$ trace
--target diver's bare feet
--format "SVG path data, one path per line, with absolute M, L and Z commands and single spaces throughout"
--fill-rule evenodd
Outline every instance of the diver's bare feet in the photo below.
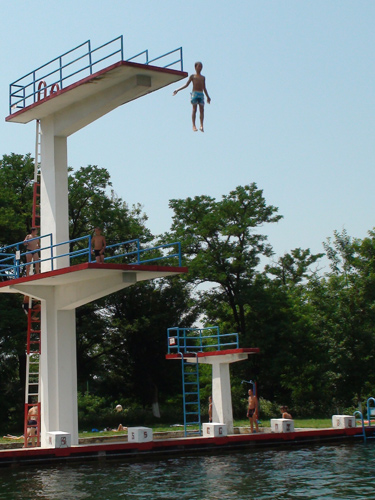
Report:
M 194 124 L 193 129 L 194 132 L 198 131 L 198 130 Z
M 204 132 L 203 126 L 200 126 L 200 131 L 203 132 Z

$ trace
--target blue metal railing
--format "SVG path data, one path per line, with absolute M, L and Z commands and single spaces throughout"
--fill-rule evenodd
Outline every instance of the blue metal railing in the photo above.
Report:
M 227 349 L 235 349 L 239 347 L 238 333 L 220 334 L 219 327 L 195 328 L 181 328 L 175 327 L 173 328 L 168 328 L 168 354 L 175 352 L 183 353 L 192 352 L 202 352 Z
M 156 246 L 151 248 L 141 249 L 139 239 L 135 239 L 124 242 L 107 246 L 105 251 L 113 254 L 104 258 L 105 261 L 115 260 L 120 258 L 133 256 L 136 257 L 135 262 L 137 264 L 143 264 L 173 258 L 178 258 L 178 266 L 180 267 L 182 262 L 181 251 L 181 244 L 178 242 Z M 166 254 L 163 250 L 176 247 L 176 252 Z M 142 257 L 145 253 L 149 253 L 152 251 L 153 255 L 151 258 L 145 259 Z M 121 250 L 128 246 L 135 248 L 134 250 L 125 252 Z
M 40 255 L 41 249 L 27 251 L 22 251 L 22 249 L 25 245 L 24 241 L 23 241 L 0 248 L 0 277 L 5 277 L 9 279 L 15 279 L 21 277 L 22 268 L 32 264 L 41 263 L 41 259 L 32 261 L 32 263 L 26 263 L 27 255 L 35 255 L 36 250 Z M 52 242 L 52 234 L 42 236 L 26 240 L 29 243 L 36 240 L 40 241 L 44 239 L 49 239 L 50 245 L 44 248 L 51 248 Z M 52 257 L 52 249 L 51 251 L 51 259 Z
M 364 442 L 365 444 L 366 442 L 366 433 L 364 424 L 364 420 L 363 415 L 361 411 L 355 411 L 353 414 L 354 418 L 357 415 L 359 415 L 361 419 L 362 429 L 363 436 Z
M 373 401 L 375 405 L 375 398 L 371 397 L 367 399 L 367 411 L 368 425 L 371 426 L 371 416 L 374 416 L 375 414 L 375 409 L 373 406 L 371 409 L 370 404 L 370 402 Z
M 41 100 L 59 90 L 108 66 L 109 64 L 124 60 L 124 50 L 123 35 L 122 35 L 92 50 L 90 40 L 89 40 L 68 51 L 36 69 L 10 84 L 9 105 L 9 113 L 11 114 Z M 163 60 L 164 68 L 178 65 L 183 72 L 182 48 L 181 47 L 153 59 L 149 60 L 148 49 L 126 60 L 131 61 L 140 58 L 145 58 L 146 65 Z
M 141 248 L 139 239 L 131 240 L 107 246 L 106 251 L 111 254 L 104 259 L 105 262 L 116 260 L 117 262 L 135 264 L 139 265 L 152 262 L 159 262 L 160 260 L 173 259 L 178 260 L 178 266 L 181 267 L 182 256 L 181 255 L 181 246 L 179 242 L 147 248 Z M 80 262 L 91 262 L 95 261 L 92 251 L 92 236 L 90 235 L 55 244 L 53 244 L 52 235 L 50 234 L 27 240 L 28 241 L 39 240 L 40 248 L 37 250 L 39 254 L 39 259 L 33 261 L 33 264 L 45 262 L 50 262 L 50 269 L 54 270 L 54 261 L 64 257 L 69 257 L 69 264 L 75 259 L 80 258 Z M 23 269 L 27 266 L 32 264 L 25 262 L 28 254 L 35 254 L 35 250 L 31 251 L 22 251 L 24 241 L 0 248 L 0 277 L 4 277 L 8 279 L 15 279 L 21 277 Z M 65 246 L 69 249 L 67 252 L 59 254 L 55 250 L 61 246 Z M 48 244 L 43 246 L 41 243 L 45 238 L 49 238 Z M 131 249 L 130 251 L 124 251 L 127 247 Z M 144 259 L 146 254 L 151 257 Z

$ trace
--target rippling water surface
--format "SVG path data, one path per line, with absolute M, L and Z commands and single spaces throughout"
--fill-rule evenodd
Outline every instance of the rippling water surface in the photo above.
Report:
M 375 466 L 375 443 L 363 444 L 342 445 L 281 450 L 255 451 L 224 455 L 175 458 L 151 462 L 131 464 L 114 461 L 95 462 L 83 464 L 61 464 L 52 466 L 0 468 L 0 499 L 13 500 L 41 499 L 45 500 L 96 499 L 101 500 L 124 499 L 187 499 L 191 500 L 226 499 L 326 499 L 341 500 L 374 498 L 375 486 L 373 481 Z

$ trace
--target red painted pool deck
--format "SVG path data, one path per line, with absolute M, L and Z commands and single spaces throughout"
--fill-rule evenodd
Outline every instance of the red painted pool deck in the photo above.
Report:
M 363 432 L 361 427 L 342 429 L 297 429 L 293 432 L 287 433 L 273 433 L 269 431 L 252 434 L 235 434 L 224 437 L 205 437 L 159 438 L 152 441 L 143 443 L 111 442 L 78 445 L 67 448 L 23 448 L 0 450 L 0 466 L 49 464 L 55 462 L 82 462 L 95 460 L 112 459 L 135 462 L 146 460 L 155 460 L 187 455 L 225 453 L 243 450 L 255 450 L 264 448 L 287 447 L 302 447 L 308 445 L 319 445 L 342 442 L 363 442 Z M 375 437 L 375 427 L 365 427 L 367 437 Z M 115 435 L 115 440 L 120 438 Z M 103 436 L 103 440 L 109 439 Z

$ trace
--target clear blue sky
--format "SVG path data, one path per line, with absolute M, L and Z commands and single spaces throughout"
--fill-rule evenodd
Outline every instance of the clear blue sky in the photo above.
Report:
M 96 47 L 122 34 L 125 38 L 125 59 L 147 48 L 152 58 L 182 45 L 184 53 L 184 69 L 192 74 L 195 60 L 201 60 L 212 104 L 206 106 L 205 133 L 192 133 L 191 128 L 191 109 L 188 89 L 172 97 L 175 86 L 171 86 L 119 108 L 68 139 L 68 163 L 75 169 L 92 163 L 110 171 L 116 193 L 131 205 L 140 202 L 149 218 L 148 226 L 155 235 L 169 230 L 171 222 L 170 199 L 204 194 L 219 198 L 237 186 L 255 182 L 263 190 L 268 203 L 277 206 L 284 219 L 277 224 L 264 228 L 277 256 L 296 247 L 309 248 L 314 252 L 322 252 L 322 242 L 336 230 L 346 229 L 351 236 L 363 238 L 374 225 L 374 195 L 375 119 L 374 92 L 375 2 L 371 0 L 238 0 L 231 3 L 209 0 L 183 2 L 178 0 L 89 0 L 38 1 L 12 0 L 0 4 L 1 42 L 0 105 L 3 117 L 0 135 L 0 154 L 34 152 L 35 125 L 7 124 L 9 83 L 88 39 Z

